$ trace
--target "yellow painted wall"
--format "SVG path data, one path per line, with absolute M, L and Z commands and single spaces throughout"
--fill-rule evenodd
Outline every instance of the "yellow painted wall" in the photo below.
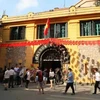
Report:
M 2 34 L 3 30 L 1 26 L 0 31 L 0 44 L 2 41 Z
M 26 61 L 25 66 L 29 68 L 31 67 L 33 55 L 34 53 L 33 46 L 28 47 L 30 46 L 28 46 L 26 50 L 26 59 L 25 57 Z
M 27 25 L 19 23 L 20 26 L 23 25 L 21 26 L 25 25 L 26 27 L 26 29 L 25 40 L 32 41 L 33 41 L 35 37 L 35 33 L 33 32 L 35 32 L 34 28 L 35 30 L 34 25 L 35 24 L 27 24 Z M 3 43 L 7 42 L 5 43 L 11 42 L 10 39 L 10 27 L 18 26 L 18 22 L 17 24 L 15 23 L 16 24 L 11 25 L 13 24 L 10 25 L 9 23 L 9 25 L 4 27 L 3 32 Z M 32 62 L 33 52 L 34 52 L 33 47 L 27 47 L 26 52 L 26 61 L 25 65 L 28 67 L 30 67 L 30 66 Z M 0 49 L 0 53 L 1 55 L 2 53 L 2 57 L 0 54 L 0 65 L 2 68 L 4 66 L 6 62 L 5 63 L 6 53 L 6 48 L 2 48 L 4 49 Z M 21 41 L 19 40 L 18 40 L 19 43 Z M 15 40 L 16 41 L 17 43 L 17 40 Z M 12 42 L 14 42 L 13 40 Z
M 2 67 L 2 69 L 5 65 L 6 53 L 6 48 L 0 48 L 0 67 Z M 7 28 L 3 29 L 2 27 L 0 30 L 0 36 L 2 41 L 0 42 L 7 40 L 8 40 L 8 34 L 5 33 L 8 33 L 9 29 Z
M 26 40 L 28 40 L 32 41 L 34 38 L 35 34 L 34 30 L 35 32 L 34 24 L 28 24 L 26 27 L 26 37 L 25 35 Z
M 67 35 L 69 36 L 68 37 L 71 39 L 76 39 L 79 34 L 79 20 L 69 20 L 68 23 L 68 33 L 71 33 Z
M 6 54 L 5 56 L 6 52 L 6 49 L 4 48 L 0 48 L 0 67 L 4 68 L 5 64 Z
M 3 42 L 8 41 L 9 41 L 10 35 L 10 28 L 8 27 L 4 27 L 3 31 L 3 35 L 2 40 Z

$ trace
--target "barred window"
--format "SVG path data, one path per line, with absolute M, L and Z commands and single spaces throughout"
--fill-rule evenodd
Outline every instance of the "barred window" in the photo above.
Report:
M 92 20 L 88 21 L 81 21 L 80 24 L 80 36 L 89 36 L 96 35 L 100 35 L 100 20 Z
M 49 27 L 48 33 L 46 38 L 58 38 L 67 37 L 68 35 L 68 30 L 67 32 L 68 28 L 68 27 L 67 23 L 57 23 L 53 24 L 50 24 L 50 29 Z M 38 25 L 37 28 L 37 38 L 40 39 L 45 38 L 44 35 L 44 33 L 43 33 L 45 25 Z
M 26 27 L 24 26 L 19 26 L 17 27 L 11 27 L 10 30 L 11 30 L 10 33 L 10 40 L 18 40 L 25 39 L 25 33 Z

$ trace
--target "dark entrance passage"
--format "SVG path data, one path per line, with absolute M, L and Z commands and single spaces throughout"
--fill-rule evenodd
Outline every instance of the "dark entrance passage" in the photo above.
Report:
M 61 71 L 61 61 L 42 61 L 42 70 L 47 69 L 47 74 L 48 72 L 47 76 L 48 78 L 47 83 L 50 83 L 49 76 L 49 72 L 51 67 L 53 71 L 56 72 L 56 70 L 58 67 Z
M 61 61 L 43 61 L 42 63 L 42 67 L 43 71 L 45 68 L 49 71 L 50 68 L 52 68 L 54 72 L 56 68 L 60 68 L 61 70 Z
M 50 49 L 46 49 L 42 54 L 40 58 L 40 66 L 42 69 L 43 71 L 45 68 L 49 70 L 51 68 L 52 68 L 54 72 L 56 68 L 61 68 L 60 54 L 60 52 L 53 48 L 48 48 Z

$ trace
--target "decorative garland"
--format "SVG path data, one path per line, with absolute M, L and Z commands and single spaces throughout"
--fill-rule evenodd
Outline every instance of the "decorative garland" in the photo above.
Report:
M 31 46 L 38 45 L 47 44 L 51 42 L 52 43 L 58 44 L 59 45 L 63 44 L 64 45 L 100 45 L 100 40 L 92 40 L 94 41 L 87 40 L 89 41 L 82 40 L 78 41 L 78 40 L 73 41 L 75 40 L 69 40 L 61 39 L 53 38 L 50 38 L 46 39 L 38 40 L 23 42 L 18 42 L 6 43 L 2 43 L 0 44 L 0 48 L 3 47 L 14 47 L 27 46 Z

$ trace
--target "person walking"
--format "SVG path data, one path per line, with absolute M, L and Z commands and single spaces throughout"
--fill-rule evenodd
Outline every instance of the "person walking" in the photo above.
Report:
M 37 79 L 39 90 L 39 92 L 40 94 L 42 89 L 42 94 L 44 94 L 44 90 L 43 83 L 43 74 L 42 70 L 38 70 L 36 76 L 38 77 Z
M 94 93 L 92 94 L 96 94 L 97 92 L 97 87 L 100 91 L 99 83 L 100 85 L 100 72 L 99 74 L 97 67 L 95 70 L 94 68 L 95 75 L 94 76 L 95 80 L 94 89 Z
M 74 76 L 71 68 L 68 69 L 68 74 L 66 87 L 64 94 L 66 94 L 70 86 L 72 90 L 72 94 L 70 95 L 75 95 L 75 92 L 73 84 L 74 86 Z

